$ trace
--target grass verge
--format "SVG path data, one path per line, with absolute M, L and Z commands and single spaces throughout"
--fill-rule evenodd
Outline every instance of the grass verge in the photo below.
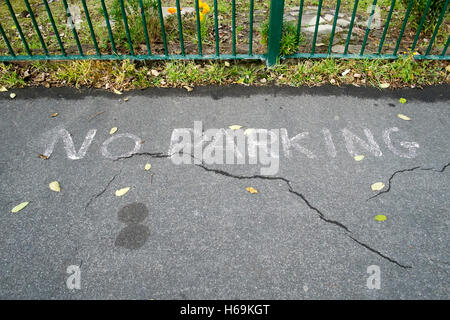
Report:
M 66 86 L 97 88 L 123 91 L 153 87 L 184 87 L 188 90 L 196 86 L 237 84 L 262 86 L 267 85 L 294 86 L 319 86 L 327 84 L 338 85 L 349 85 L 373 87 L 386 87 L 388 83 L 390 88 L 415 87 L 450 83 L 450 65 L 448 61 L 417 61 L 411 56 L 392 61 L 378 60 L 338 60 L 334 59 L 312 60 L 289 60 L 268 70 L 261 62 L 231 62 L 223 61 L 205 62 L 183 61 L 151 62 L 113 61 L 36 62 L 32 63 L 0 63 L 0 86 L 8 89 L 31 86 L 57 87 Z

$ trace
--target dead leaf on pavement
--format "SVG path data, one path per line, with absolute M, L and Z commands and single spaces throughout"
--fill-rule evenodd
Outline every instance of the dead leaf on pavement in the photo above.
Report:
M 356 155 L 355 157 L 354 155 L 354 160 L 357 161 L 361 161 L 366 157 L 363 155 Z
M 116 197 L 120 197 L 124 195 L 129 191 L 131 187 L 126 187 L 115 191 L 115 195 Z
M 380 221 L 384 221 L 388 218 L 384 215 L 377 215 L 373 218 L 375 218 L 375 220 Z
M 56 113 L 51 114 L 51 117 L 57 117 L 59 113 L 58 112 L 54 112 Z
M 252 194 L 257 194 L 258 192 L 255 188 L 251 187 L 247 187 L 246 190 L 247 191 Z
M 374 191 L 378 191 L 383 189 L 385 186 L 386 185 L 382 182 L 377 182 L 371 185 L 371 189 Z
M 15 93 L 11 93 L 10 96 L 11 99 L 13 99 L 17 96 L 16 95 Z
M 400 118 L 400 119 L 408 121 L 412 119 L 407 116 L 403 114 L 398 114 L 398 118 Z
M 147 172 L 148 171 L 151 169 L 151 164 L 149 163 L 147 163 L 144 168 Z
M 43 154 L 40 154 L 39 157 L 44 160 L 47 160 L 48 158 L 49 157 Z
M 229 126 L 229 129 L 233 130 L 237 130 L 242 128 L 242 126 L 240 125 L 233 125 Z
M 117 127 L 113 127 L 113 129 L 112 127 L 109 133 L 111 134 L 109 135 L 113 135 L 118 129 Z
M 50 191 L 51 190 L 56 192 L 60 192 L 61 190 L 60 185 L 58 181 L 54 181 L 49 184 Z
M 114 93 L 118 95 L 122 95 L 123 93 L 120 91 L 114 88 L 113 91 Z
M 26 207 L 29 203 L 30 202 L 23 202 L 13 208 L 11 211 L 12 213 L 16 213 L 20 211 Z

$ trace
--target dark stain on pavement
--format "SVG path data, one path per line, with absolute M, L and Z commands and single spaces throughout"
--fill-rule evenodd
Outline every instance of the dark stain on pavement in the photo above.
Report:
M 122 247 L 128 249 L 138 249 L 142 247 L 146 242 L 149 238 L 150 232 L 149 228 L 141 223 L 148 217 L 148 209 L 144 204 L 140 203 L 132 203 L 123 207 L 118 213 L 118 220 L 128 225 L 121 230 L 115 241 L 115 247 Z

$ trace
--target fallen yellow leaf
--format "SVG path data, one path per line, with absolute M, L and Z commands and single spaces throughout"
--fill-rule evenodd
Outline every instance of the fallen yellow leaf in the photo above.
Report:
M 29 203 L 30 202 L 23 202 L 13 208 L 11 211 L 12 213 L 16 213 L 20 211 L 26 207 Z
M 229 129 L 233 130 L 237 130 L 242 128 L 242 126 L 238 125 L 233 125 L 229 126 Z
M 357 161 L 361 161 L 366 157 L 363 155 L 356 155 L 355 157 L 354 155 L 354 160 Z
M 388 218 L 384 215 L 377 215 L 373 218 L 375 218 L 375 220 L 380 221 L 384 221 Z
M 60 185 L 58 181 L 54 181 L 49 184 L 49 188 L 53 191 L 58 192 L 60 192 L 61 188 L 60 190 Z
M 113 129 L 112 127 L 109 133 L 111 134 L 109 135 L 113 135 L 118 129 L 117 127 L 113 127 Z
M 114 93 L 118 95 L 122 95 L 122 92 L 114 88 L 113 91 Z
M 381 83 L 379 86 L 380 88 L 385 89 L 389 87 L 391 85 L 388 83 Z
M 252 194 L 257 194 L 258 192 L 257 190 L 252 187 L 247 187 L 246 190 L 247 191 Z
M 115 196 L 118 197 L 125 195 L 130 189 L 132 187 L 125 187 L 127 188 L 123 188 L 115 191 Z
M 450 72 L 450 64 L 448 65 L 447 65 L 445 69 L 446 69 L 447 72 Z
M 151 169 L 151 164 L 149 163 L 147 163 L 144 168 L 147 172 L 148 171 Z
M 58 116 L 58 112 L 54 112 L 56 113 L 51 114 L 51 117 L 55 117 Z
M 11 99 L 13 99 L 17 96 L 16 95 L 15 93 L 11 93 L 10 96 Z
M 184 86 L 185 89 L 189 92 L 193 91 L 193 88 L 188 86 Z
M 412 119 L 407 116 L 403 114 L 398 114 L 398 118 L 400 118 L 400 119 L 408 121 Z
M 381 182 L 377 182 L 371 185 L 371 189 L 374 191 L 378 191 L 384 188 L 385 186 L 385 184 Z
M 0 88 L 0 92 L 7 92 L 8 90 L 6 87 L 2 86 Z

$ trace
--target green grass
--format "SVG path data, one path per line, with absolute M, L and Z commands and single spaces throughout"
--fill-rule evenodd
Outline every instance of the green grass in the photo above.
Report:
M 30 86 L 68 86 L 116 89 L 120 90 L 139 89 L 150 87 L 173 87 L 238 84 L 247 85 L 263 85 L 316 86 L 328 84 L 339 85 L 355 84 L 360 86 L 379 87 L 380 83 L 389 83 L 391 88 L 408 87 L 412 86 L 419 87 L 444 83 L 450 83 L 450 75 L 446 68 L 450 64 L 445 61 L 415 61 L 412 55 L 393 61 L 371 60 L 338 60 L 334 59 L 312 60 L 288 60 L 279 65 L 268 69 L 260 62 L 231 62 L 217 61 L 200 63 L 192 61 L 175 61 L 144 63 L 134 63 L 127 60 L 121 61 L 80 61 L 51 63 L 45 62 L 38 62 L 23 65 L 9 64 L 0 64 L 0 86 L 11 88 Z M 341 73 L 350 68 L 349 73 L 343 77 Z

